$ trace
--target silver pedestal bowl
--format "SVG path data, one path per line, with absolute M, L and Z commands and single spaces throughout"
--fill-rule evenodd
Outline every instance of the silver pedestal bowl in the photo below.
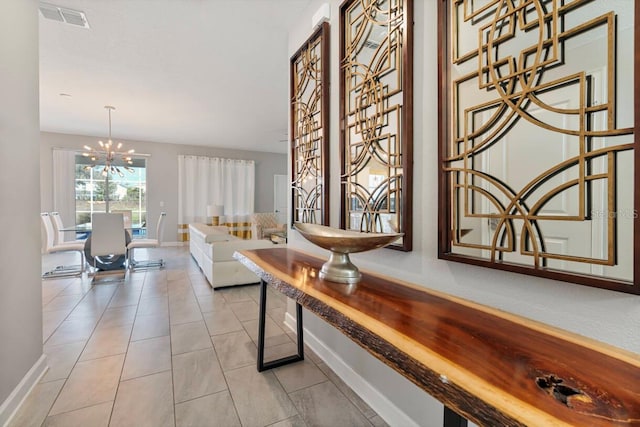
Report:
M 360 281 L 361 275 L 358 269 L 349 259 L 349 254 L 371 250 L 385 246 L 402 237 L 404 233 L 368 233 L 350 230 L 339 229 L 315 224 L 303 223 L 296 223 L 295 228 L 302 236 L 314 244 L 331 252 L 329 260 L 323 264 L 319 274 L 322 279 L 334 282 L 350 284 L 354 284 Z

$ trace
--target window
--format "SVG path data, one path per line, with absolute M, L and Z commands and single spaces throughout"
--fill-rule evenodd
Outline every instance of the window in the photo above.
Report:
M 92 168 L 89 159 L 79 154 L 75 156 L 75 212 L 76 224 L 90 223 L 92 212 L 106 212 L 107 188 L 108 184 L 108 191 L 109 211 L 120 210 L 130 210 L 132 214 L 132 223 L 146 225 L 146 158 L 133 158 L 132 173 L 123 170 L 123 177 L 116 174 L 109 174 L 108 179 L 102 175 L 102 167 L 98 165 Z

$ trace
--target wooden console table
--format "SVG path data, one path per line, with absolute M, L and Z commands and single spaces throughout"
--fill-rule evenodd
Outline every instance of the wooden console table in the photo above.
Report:
M 286 247 L 236 252 L 236 258 L 272 286 L 338 329 L 373 355 L 458 413 L 480 425 L 529 426 L 635 426 L 640 425 L 640 356 L 572 333 L 485 306 L 379 275 L 364 273 L 362 281 L 353 288 L 319 279 L 318 272 L 324 260 Z

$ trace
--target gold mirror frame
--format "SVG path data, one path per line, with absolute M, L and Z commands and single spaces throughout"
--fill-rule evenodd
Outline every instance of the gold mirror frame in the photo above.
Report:
M 291 119 L 292 203 L 292 227 L 296 222 L 329 225 L 329 59 L 329 25 L 325 21 L 290 59 L 290 92 L 291 96 L 290 109 Z
M 439 258 L 620 291 L 639 295 L 640 233 L 637 226 L 640 198 L 638 150 L 633 139 L 639 130 L 638 60 L 638 10 L 633 1 L 605 2 L 544 0 L 515 2 L 456 0 L 439 1 L 439 154 L 441 169 L 439 176 Z
M 405 234 L 397 243 L 391 244 L 389 248 L 407 251 L 412 250 L 413 76 L 413 0 L 346 0 L 340 7 L 340 107 L 341 129 L 340 139 L 341 155 L 341 205 L 340 228 L 368 232 L 399 232 Z

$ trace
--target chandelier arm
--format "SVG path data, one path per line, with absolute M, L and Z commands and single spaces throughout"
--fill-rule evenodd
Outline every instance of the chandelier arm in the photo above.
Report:
M 91 166 L 85 166 L 86 170 L 94 167 L 100 163 L 104 163 L 101 172 L 108 182 L 109 174 L 115 175 L 117 173 L 120 177 L 124 177 L 124 174 L 117 164 L 118 160 L 122 162 L 122 169 L 134 174 L 135 170 L 127 165 L 134 165 L 130 155 L 135 152 L 134 148 L 127 151 L 120 151 L 123 145 L 121 142 L 114 145 L 112 138 L 112 121 L 111 112 L 116 108 L 108 105 L 103 108 L 108 109 L 108 131 L 109 139 L 105 144 L 102 140 L 98 140 L 99 148 L 94 148 L 87 145 L 83 147 L 87 151 L 83 153 L 83 157 L 88 157 L 92 162 Z M 102 158 L 103 162 L 100 161 Z

